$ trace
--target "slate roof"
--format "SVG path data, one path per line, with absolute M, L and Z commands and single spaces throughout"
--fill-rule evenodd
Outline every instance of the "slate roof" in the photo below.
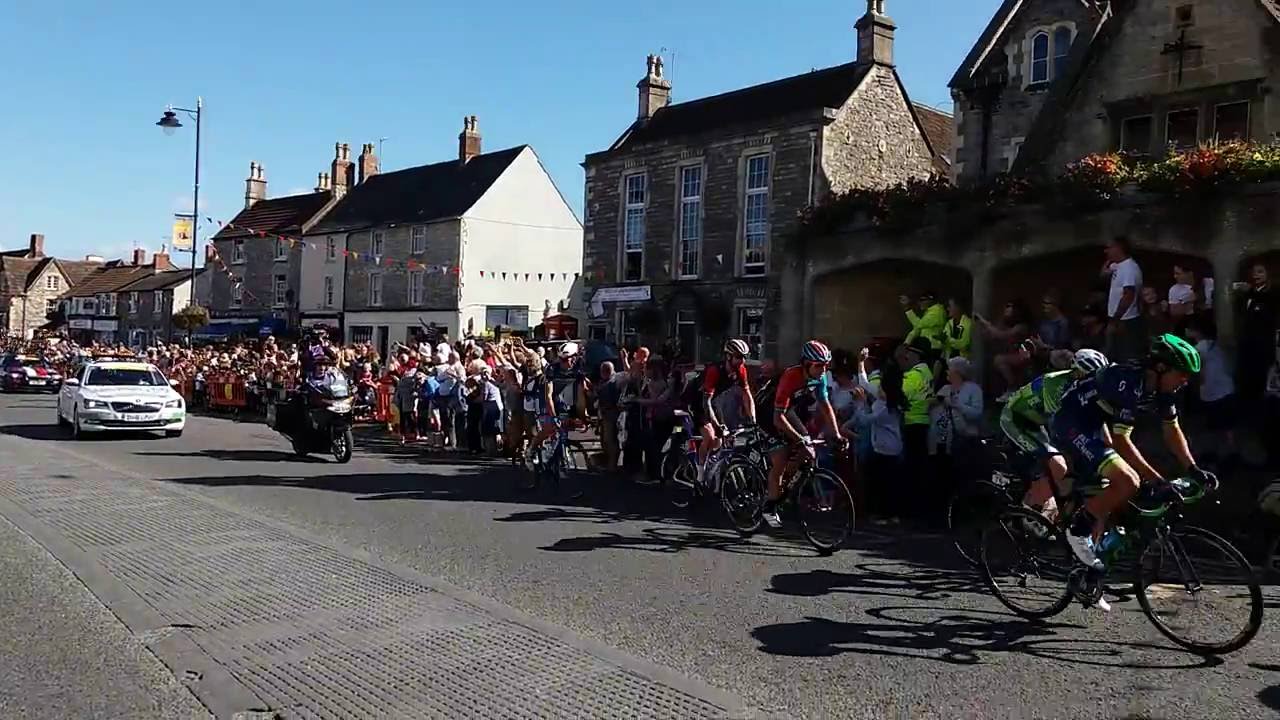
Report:
M 324 191 L 260 200 L 251 207 L 243 210 L 235 216 L 231 222 L 235 227 L 223 227 L 212 239 L 217 240 L 249 236 L 249 231 L 240 229 L 241 226 L 276 234 L 299 234 L 303 226 L 323 210 L 333 197 L 332 191 Z
M 137 280 L 120 288 L 119 292 L 139 292 L 169 289 L 191 279 L 192 273 L 188 270 L 173 270 L 157 272 Z M 203 267 L 196 271 L 197 276 L 205 271 Z
M 15 295 L 25 292 L 32 272 L 44 261 L 37 259 L 29 259 L 5 255 L 0 260 L 0 264 L 3 275 L 5 288 L 8 293 Z
M 853 62 L 782 79 L 709 97 L 669 105 L 660 109 L 649 120 L 637 120 L 609 149 L 616 150 L 633 145 L 708 132 L 729 126 L 758 122 L 795 113 L 842 107 L 872 66 Z
M 87 297 L 102 293 L 113 293 L 144 276 L 153 272 L 153 268 L 148 265 L 135 266 L 131 265 L 103 267 L 89 276 L 81 283 L 63 293 L 61 297 Z
M 948 165 L 950 164 L 955 134 L 954 119 L 952 114 L 918 103 L 913 103 L 913 107 L 920 125 L 934 152 L 936 158 Z
M 385 224 L 408 222 L 425 222 L 462 216 L 475 204 L 528 146 L 520 146 L 478 155 L 466 163 L 454 160 L 378 174 L 349 190 L 314 229 L 319 231 L 346 230 Z
M 58 259 L 56 262 L 73 286 L 80 284 L 90 275 L 94 272 L 104 267 L 104 263 L 99 262 L 79 261 Z

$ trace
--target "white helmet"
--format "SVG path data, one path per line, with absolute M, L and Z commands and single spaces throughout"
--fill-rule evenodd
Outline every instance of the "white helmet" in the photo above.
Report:
M 1081 373 L 1087 375 L 1091 375 L 1107 367 L 1111 364 L 1107 357 L 1102 353 L 1096 350 L 1086 348 L 1077 351 L 1074 355 L 1072 363 L 1072 368 Z
M 729 353 L 733 353 L 745 357 L 749 356 L 750 352 L 750 348 L 746 342 L 737 338 L 732 338 L 727 341 L 724 347 L 724 352 Z
M 567 342 L 562 345 L 559 350 L 559 358 L 568 358 L 577 355 L 579 351 L 578 343 L 570 341 L 572 342 Z

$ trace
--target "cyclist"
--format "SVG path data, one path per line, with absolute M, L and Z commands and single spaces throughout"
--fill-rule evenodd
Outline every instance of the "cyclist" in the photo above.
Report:
M 560 417 L 570 415 L 578 409 L 587 382 L 584 374 L 577 364 L 579 346 L 573 341 L 562 344 L 558 353 L 558 362 L 549 366 L 533 380 L 533 391 L 538 397 L 538 433 L 530 447 L 531 452 L 540 450 L 544 442 L 554 435 L 560 422 Z
M 1085 564 L 1099 571 L 1104 567 L 1095 552 L 1095 540 L 1102 535 L 1108 517 L 1137 494 L 1144 480 L 1149 490 L 1164 491 L 1168 485 L 1137 449 L 1130 436 L 1139 404 L 1147 394 L 1154 395 L 1156 411 L 1164 422 L 1163 436 L 1166 446 L 1190 476 L 1212 490 L 1217 488 L 1217 477 L 1197 466 L 1178 421 L 1175 396 L 1201 368 L 1199 352 L 1184 340 L 1170 333 L 1153 338 L 1145 358 L 1139 362 L 1113 365 L 1070 387 L 1063 396 L 1061 407 L 1051 420 L 1051 436 L 1066 449 L 1081 483 L 1102 479 L 1110 482 L 1102 493 L 1086 501 L 1073 518 L 1066 537 L 1075 555 Z
M 831 350 L 819 341 L 811 340 L 802 347 L 801 363 L 784 371 L 779 380 L 775 398 L 772 433 L 773 443 L 770 449 L 770 470 L 768 478 L 768 492 L 762 515 L 767 524 L 774 529 L 781 527 L 778 505 L 782 494 L 781 482 L 792 455 L 798 448 L 803 448 L 810 458 L 815 457 L 812 441 L 805 429 L 816 413 L 825 427 L 842 443 L 834 411 L 830 403 L 827 370 L 832 358 Z
M 701 403 L 701 440 L 697 453 L 697 477 L 701 484 L 709 454 L 720 447 L 722 438 L 729 429 L 716 412 L 717 401 L 728 391 L 735 387 L 739 389 L 742 416 L 751 424 L 755 423 L 755 404 L 749 382 L 745 360 L 750 348 L 743 340 L 734 338 L 727 341 L 724 347 L 724 361 L 706 367 L 703 383 Z
M 1062 397 L 1072 383 L 1090 377 L 1111 364 L 1101 352 L 1086 348 L 1075 352 L 1071 369 L 1046 373 L 1014 392 L 1004 406 L 999 421 L 1001 429 L 1014 446 L 1028 457 L 1047 466 L 1048 477 L 1042 474 L 1029 488 L 1023 501 L 1031 508 L 1040 508 L 1052 499 L 1053 487 L 1048 481 L 1049 476 L 1061 490 L 1067 470 L 1066 461 L 1050 440 L 1047 427 L 1050 418 L 1061 406 Z

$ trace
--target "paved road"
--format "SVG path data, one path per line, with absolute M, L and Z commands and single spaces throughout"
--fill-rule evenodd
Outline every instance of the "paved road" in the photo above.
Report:
M 952 562 L 938 538 L 867 533 L 834 558 L 818 558 L 801 545 L 783 540 L 742 541 L 732 533 L 675 519 L 648 495 L 602 483 L 577 502 L 555 502 L 516 493 L 507 468 L 427 459 L 382 446 L 362 452 L 347 466 L 300 461 L 264 426 L 197 417 L 179 440 L 138 438 L 70 443 L 52 427 L 52 403 L 42 398 L 2 398 L 0 457 L 20 447 L 23 460 L 40 464 L 56 486 L 105 472 L 114 479 L 94 493 L 178 492 L 210 501 L 226 517 L 266 519 L 276 533 L 305 535 L 311 542 L 456 586 L 565 631 L 565 636 L 610 647 L 622 665 L 634 660 L 670 673 L 653 675 L 697 690 L 708 685 L 762 713 L 807 717 L 1274 717 L 1280 709 L 1280 664 L 1274 615 L 1280 604 L 1270 589 L 1268 623 L 1252 647 L 1224 660 L 1203 660 L 1174 649 L 1126 602 L 1108 616 L 1073 608 L 1051 622 L 1034 626 L 1011 616 Z

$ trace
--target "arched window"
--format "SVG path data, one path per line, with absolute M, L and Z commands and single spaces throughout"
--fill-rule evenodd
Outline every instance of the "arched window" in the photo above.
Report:
M 1033 36 L 1031 46 L 1031 55 L 1030 82 L 1034 84 L 1048 82 L 1050 69 L 1050 34 L 1042 31 Z
M 1071 27 L 1063 26 L 1056 29 L 1053 36 L 1053 70 L 1052 77 L 1056 79 L 1066 75 L 1067 63 L 1073 36 Z

